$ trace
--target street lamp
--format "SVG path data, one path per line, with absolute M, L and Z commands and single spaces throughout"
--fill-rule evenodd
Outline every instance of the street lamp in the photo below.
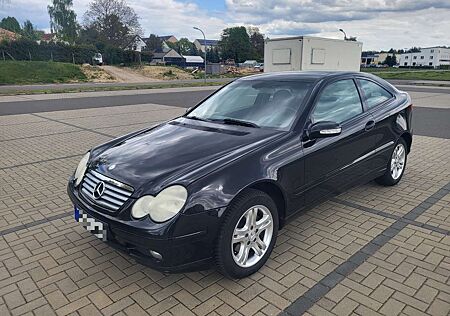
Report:
M 207 48 L 206 43 L 206 39 L 205 34 L 201 29 L 197 27 L 192 27 L 195 29 L 201 32 L 204 38 L 204 45 L 205 49 L 204 54 L 204 81 L 206 84 L 206 46 Z
M 340 29 L 338 30 L 344 34 L 344 40 L 347 40 L 347 36 L 344 30 L 342 29 Z

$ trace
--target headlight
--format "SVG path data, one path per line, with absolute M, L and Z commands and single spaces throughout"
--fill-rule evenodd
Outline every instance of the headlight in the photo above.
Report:
M 131 213 L 134 218 L 141 218 L 147 215 L 150 215 L 151 219 L 156 222 L 163 222 L 168 220 L 176 215 L 181 210 L 185 203 L 187 198 L 187 190 L 183 186 L 175 185 L 162 190 L 156 197 L 150 196 L 143 196 L 134 203 Z
M 90 152 L 87 152 L 82 158 L 78 165 L 74 175 L 75 182 L 75 186 L 78 186 L 81 182 L 85 173 L 87 168 L 87 164 L 90 156 Z

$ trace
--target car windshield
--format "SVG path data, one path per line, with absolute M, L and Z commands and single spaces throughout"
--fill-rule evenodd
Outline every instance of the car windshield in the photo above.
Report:
M 240 80 L 226 86 L 206 100 L 189 113 L 186 117 L 199 120 L 214 121 L 229 124 L 242 125 L 252 127 L 263 127 L 284 130 L 288 130 L 291 126 L 297 116 L 302 110 L 303 100 L 314 83 L 302 80 L 279 81 L 259 80 Z

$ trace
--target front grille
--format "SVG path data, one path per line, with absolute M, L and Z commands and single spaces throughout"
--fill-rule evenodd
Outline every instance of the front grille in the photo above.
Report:
M 129 198 L 133 192 L 133 188 L 127 185 L 115 180 L 105 176 L 93 170 L 89 170 L 86 174 L 83 180 L 81 187 L 81 191 L 83 196 L 87 198 L 94 203 L 106 209 L 111 211 L 115 211 L 119 210 L 122 206 Z M 104 191 L 102 195 L 96 199 L 94 196 L 94 191 L 97 186 L 100 182 L 104 182 Z

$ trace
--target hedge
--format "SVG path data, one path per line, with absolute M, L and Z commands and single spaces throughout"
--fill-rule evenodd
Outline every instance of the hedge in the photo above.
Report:
M 70 45 L 62 43 L 44 42 L 39 43 L 30 40 L 22 39 L 15 41 L 4 41 L 0 42 L 0 58 L 19 60 L 45 61 L 70 62 L 74 62 L 78 64 L 87 63 L 91 63 L 93 55 L 98 52 L 102 53 L 104 63 L 109 64 L 132 64 L 140 61 L 147 62 L 151 60 L 151 53 L 141 53 L 130 51 L 108 46 L 96 47 L 93 45 Z

